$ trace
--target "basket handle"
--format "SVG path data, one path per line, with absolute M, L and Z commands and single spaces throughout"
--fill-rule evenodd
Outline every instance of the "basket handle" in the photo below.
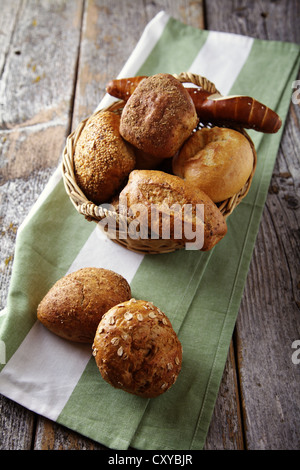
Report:
M 217 89 L 214 83 L 210 81 L 205 77 L 188 72 L 183 72 L 179 74 L 173 74 L 174 78 L 175 78 L 182 83 L 192 83 L 202 88 L 206 91 L 212 94 L 216 93 L 220 94 L 220 93 Z

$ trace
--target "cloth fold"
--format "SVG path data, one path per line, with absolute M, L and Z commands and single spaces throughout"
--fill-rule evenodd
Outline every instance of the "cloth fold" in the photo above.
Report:
M 12 277 L 5 311 L 0 317 L 0 339 L 5 346 L 6 358 L 0 369 L 0 392 L 24 406 L 61 424 L 114 449 L 202 449 L 204 445 L 220 383 L 245 283 L 255 241 L 292 93 L 292 83 L 299 69 L 299 46 L 292 43 L 259 40 L 244 36 L 201 30 L 185 25 L 161 11 L 147 26 L 136 47 L 121 71 L 119 77 L 188 71 L 202 75 L 214 82 L 222 94 L 241 94 L 253 96 L 278 112 L 283 121 L 282 129 L 275 135 L 265 135 L 249 131 L 258 152 L 258 165 L 249 194 L 228 219 L 228 234 L 214 249 L 207 253 L 188 250 L 158 255 L 144 255 L 133 253 L 107 239 L 93 222 L 88 222 L 76 212 L 64 190 L 60 168 L 55 172 L 41 196 L 18 231 Z M 46 330 L 36 319 L 36 306 L 55 281 L 67 273 L 85 266 L 103 267 L 117 271 L 129 281 L 134 297 L 151 301 L 168 315 L 183 346 L 183 366 L 177 381 L 168 392 L 155 399 L 146 400 L 115 389 L 101 379 L 89 347 L 69 343 Z M 97 108 L 105 107 L 114 99 L 106 95 Z

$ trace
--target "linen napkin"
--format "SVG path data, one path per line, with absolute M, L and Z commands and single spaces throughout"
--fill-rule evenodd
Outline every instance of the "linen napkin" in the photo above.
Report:
M 6 307 L 0 318 L 1 355 L 0 392 L 31 410 L 66 426 L 113 449 L 203 449 L 224 368 L 268 188 L 284 125 L 276 135 L 263 135 L 250 130 L 258 155 L 258 165 L 250 192 L 228 219 L 228 234 L 211 252 L 183 250 L 168 254 L 144 255 L 133 253 L 105 238 L 94 222 L 87 222 L 74 208 L 65 192 L 59 166 L 18 232 L 11 282 Z M 183 346 L 182 370 L 176 382 L 168 392 L 154 399 L 144 399 L 113 388 L 102 379 L 91 354 L 90 346 L 74 344 L 53 335 L 36 320 L 37 305 L 57 279 L 70 272 L 85 266 L 104 267 L 118 272 L 128 280 L 134 297 L 151 301 L 169 316 Z M 153 75 L 159 72 L 177 73 L 188 71 L 202 75 L 213 81 L 222 94 L 244 94 L 253 96 L 278 112 L 284 122 L 292 95 L 292 85 L 299 67 L 299 46 L 295 44 L 260 40 L 238 35 L 201 30 L 185 25 L 161 11 L 147 26 L 136 47 L 118 76 Z M 98 108 L 106 107 L 113 99 L 105 95 Z

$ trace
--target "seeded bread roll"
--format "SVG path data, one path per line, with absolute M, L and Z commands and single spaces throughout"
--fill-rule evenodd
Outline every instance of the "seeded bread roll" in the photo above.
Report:
M 130 145 L 122 138 L 119 132 L 120 121 L 120 117 L 113 112 L 105 111 L 91 116 L 81 133 L 75 146 L 74 161 L 75 178 L 78 185 L 88 199 L 96 204 L 100 204 L 107 201 L 118 192 L 130 172 L 135 166 L 135 157 L 134 152 Z
M 72 341 L 92 344 L 98 324 L 104 313 L 113 306 L 121 302 L 131 298 L 131 290 L 129 285 L 125 279 L 120 275 L 112 271 L 101 268 L 83 268 L 65 276 L 56 282 L 39 304 L 37 311 L 37 317 L 44 326 L 57 335 L 61 337 Z
M 132 144 L 142 152 L 139 157 L 143 154 L 147 165 L 145 168 L 149 168 L 149 159 L 151 155 L 155 164 L 163 159 L 172 157 L 190 135 L 193 129 L 196 127 L 198 120 L 194 104 L 190 96 L 182 84 L 171 75 L 160 73 L 147 78 L 141 81 L 126 103 L 121 116 L 120 128 L 120 132 L 124 139 Z M 142 163 L 138 162 L 139 168 L 142 168 Z
M 219 209 L 205 193 L 192 184 L 185 182 L 182 178 L 156 170 L 135 170 L 130 173 L 128 183 L 119 195 L 119 212 L 139 221 L 141 228 L 141 233 L 151 231 L 151 237 L 154 233 L 157 238 L 176 240 L 184 246 L 188 243 L 194 243 L 192 249 L 209 250 L 219 242 L 225 235 L 227 231 L 226 221 Z M 166 217 L 169 217 L 170 231 L 166 222 Z
M 143 300 L 132 299 L 116 306 L 109 310 L 102 318 L 97 329 L 93 345 L 93 354 L 103 379 L 114 387 L 119 388 L 127 392 L 147 398 L 157 397 L 168 390 L 175 382 L 181 369 L 182 357 L 182 346 L 167 316 L 151 303 Z
M 201 189 L 215 202 L 219 202 L 223 201 L 237 193 L 241 190 L 247 181 L 253 169 L 253 153 L 249 142 L 247 138 L 239 132 L 231 129 L 215 127 L 211 129 L 201 129 L 194 133 L 185 143 L 178 154 L 173 159 L 173 173 L 185 179 L 187 183 L 192 183 Z

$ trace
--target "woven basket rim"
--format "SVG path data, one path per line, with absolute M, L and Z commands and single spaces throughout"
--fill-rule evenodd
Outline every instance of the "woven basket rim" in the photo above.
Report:
M 62 172 L 63 180 L 66 192 L 75 208 L 80 214 L 84 215 L 87 220 L 98 222 L 106 217 L 111 217 L 115 218 L 117 223 L 122 220 L 128 223 L 132 220 L 124 215 L 120 214 L 116 211 L 107 209 L 104 204 L 98 205 L 88 199 L 78 185 L 75 178 L 73 158 L 77 141 L 87 121 L 95 115 L 102 112 L 109 111 L 121 114 L 126 101 L 116 100 L 110 105 L 104 108 L 98 109 L 93 113 L 80 122 L 73 132 L 67 137 L 65 146 L 62 153 Z M 226 219 L 231 214 L 237 206 L 248 193 L 250 188 L 255 171 L 257 162 L 257 156 L 255 147 L 249 135 L 242 127 L 225 125 L 242 133 L 248 140 L 251 146 L 253 154 L 253 169 L 247 181 L 242 189 L 233 196 L 221 202 L 216 204 L 223 215 Z M 182 83 L 188 83 L 200 86 L 207 91 L 220 94 L 213 82 L 209 81 L 206 77 L 188 72 L 183 72 L 179 74 L 172 74 Z M 164 251 L 174 251 L 174 247 L 169 249 L 165 246 Z M 211 127 L 207 123 L 203 123 L 202 127 Z M 150 252 L 150 247 L 148 247 L 146 252 Z M 136 251 L 135 247 L 128 248 Z M 126 245 L 126 240 L 121 243 Z M 161 241 L 165 243 L 166 239 Z M 137 251 L 141 251 L 138 247 Z

